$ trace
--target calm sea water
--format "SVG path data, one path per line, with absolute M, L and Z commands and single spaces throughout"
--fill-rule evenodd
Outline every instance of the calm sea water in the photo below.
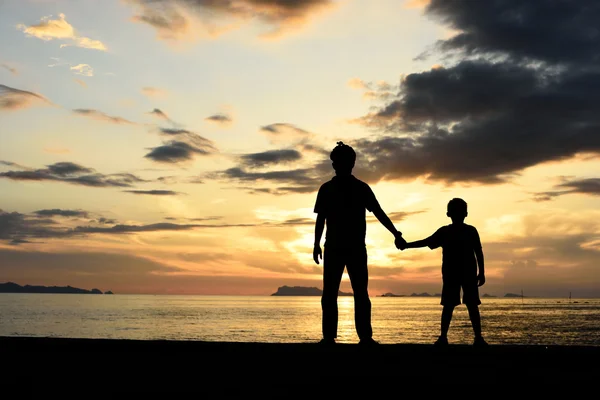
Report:
M 203 296 L 32 294 L 0 294 L 0 336 L 38 336 L 53 337 L 191 340 L 245 342 L 314 342 L 320 339 L 321 314 L 319 297 Z M 600 346 L 600 299 L 510 299 L 484 299 L 481 310 L 484 335 L 490 344 L 581 345 Z M 388 298 L 374 297 L 372 320 L 375 339 L 383 343 L 431 344 L 438 336 L 441 307 L 437 298 Z M 339 300 L 339 343 L 354 343 L 358 341 L 354 328 L 353 315 L 353 298 L 342 296 Z M 449 334 L 450 343 L 467 344 L 472 342 L 472 331 L 465 306 L 459 306 L 455 311 Z

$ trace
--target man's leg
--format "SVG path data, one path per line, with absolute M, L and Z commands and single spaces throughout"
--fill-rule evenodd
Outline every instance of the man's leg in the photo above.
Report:
M 371 304 L 368 292 L 368 279 L 367 256 L 366 247 L 359 249 L 353 250 L 349 256 L 347 264 L 347 268 L 354 295 L 355 325 L 358 336 L 361 341 L 372 339 L 371 312 Z
M 341 280 L 345 265 L 343 255 L 337 250 L 333 249 L 329 249 L 325 246 L 323 261 L 323 292 L 321 300 L 322 310 L 322 329 L 323 339 L 328 340 L 332 340 L 337 337 L 338 315 L 337 299 Z

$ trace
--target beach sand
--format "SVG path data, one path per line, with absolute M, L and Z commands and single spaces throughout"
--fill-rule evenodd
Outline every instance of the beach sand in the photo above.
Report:
M 600 347 L 492 345 L 484 350 L 467 345 L 451 345 L 443 349 L 421 344 L 383 344 L 373 347 L 362 347 L 356 344 L 337 344 L 332 347 L 324 347 L 316 343 L 287 344 L 275 343 L 227 343 L 221 342 L 43 338 L 21 337 L 1 337 L 0 343 L 3 365 L 9 366 L 4 382 L 18 383 L 30 386 L 32 381 L 49 384 L 60 382 L 74 387 L 81 385 L 91 388 L 129 390 L 174 391 L 210 387 L 225 391 L 236 390 L 241 380 L 248 385 L 271 385 L 313 383 L 327 383 L 327 376 L 363 377 L 371 382 L 388 383 L 391 387 L 419 382 L 431 385 L 451 383 L 455 385 L 492 384 L 503 388 L 544 383 L 554 387 L 563 385 L 594 386 L 600 374 Z M 337 379 L 330 381 L 336 385 L 342 385 L 342 381 Z M 230 378 L 232 386 L 225 384 Z

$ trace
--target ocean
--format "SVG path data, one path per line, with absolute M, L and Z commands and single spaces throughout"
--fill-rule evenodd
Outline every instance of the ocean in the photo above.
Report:
M 0 294 L 0 336 L 28 336 L 43 337 L 184 340 L 287 343 L 317 342 L 321 336 L 320 297 L 131 295 L 49 294 Z M 491 344 L 530 345 L 571 345 L 600 346 L 600 299 L 484 298 L 480 307 L 484 337 Z M 374 338 L 382 344 L 432 344 L 439 334 L 441 308 L 438 298 L 416 297 L 371 297 Z M 339 297 L 338 343 L 355 343 L 359 340 L 354 329 L 352 297 Z M 462 305 L 456 308 L 448 337 L 451 344 L 472 344 L 473 335 L 466 308 Z

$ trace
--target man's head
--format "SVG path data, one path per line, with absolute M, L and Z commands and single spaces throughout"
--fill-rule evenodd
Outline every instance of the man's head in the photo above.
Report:
M 447 216 L 451 218 L 453 222 L 461 222 L 465 219 L 468 214 L 467 209 L 467 203 L 463 199 L 459 198 L 454 198 L 448 202 L 447 207 Z
M 330 155 L 330 159 L 332 160 L 332 165 L 337 175 L 347 175 L 351 173 L 354 166 L 356 158 L 356 154 L 352 147 L 347 145 L 340 141 L 341 142 L 337 142 L 337 146 L 333 149 Z

